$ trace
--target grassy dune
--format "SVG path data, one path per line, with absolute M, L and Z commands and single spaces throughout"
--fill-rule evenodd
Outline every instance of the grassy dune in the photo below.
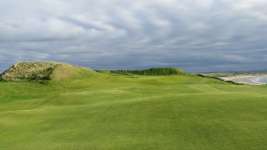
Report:
M 109 72 L 117 74 L 132 75 L 132 74 L 139 75 L 183 75 L 187 74 L 183 71 L 179 69 L 175 68 L 149 68 L 151 69 L 139 70 L 113 70 Z
M 92 74 L 84 74 L 84 77 L 61 81 L 50 81 L 44 84 L 33 82 L 0 82 L 0 150 L 7 150 L 179 150 L 267 150 L 267 86 L 256 86 L 236 85 L 216 80 L 187 75 L 160 76 L 128 75 L 105 73 L 94 73 Z

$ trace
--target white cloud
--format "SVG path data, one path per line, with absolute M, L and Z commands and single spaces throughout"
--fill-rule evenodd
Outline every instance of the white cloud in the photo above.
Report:
M 215 69 L 219 66 L 223 66 L 231 68 L 238 67 L 236 63 L 242 63 L 239 69 L 252 69 L 264 67 L 260 65 L 266 63 L 266 59 L 257 59 L 267 52 L 266 46 L 267 34 L 267 12 L 265 8 L 267 1 L 263 0 L 239 0 L 235 1 L 229 0 L 157 0 L 153 1 L 149 0 L 96 0 L 30 0 L 26 1 L 12 0 L 7 1 L 0 0 L 0 56 L 9 59 L 0 59 L 1 63 L 12 63 L 19 59 L 50 59 L 70 62 L 95 67 L 140 67 L 158 65 L 180 66 L 190 70 Z M 261 49 L 261 51 L 253 51 L 257 49 Z

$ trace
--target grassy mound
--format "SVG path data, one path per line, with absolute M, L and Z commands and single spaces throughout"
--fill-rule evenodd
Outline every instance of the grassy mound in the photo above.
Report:
M 22 62 L 13 65 L 7 70 L 1 74 L 1 79 L 6 81 L 10 81 L 33 80 L 61 80 L 68 79 L 92 72 L 91 70 L 67 64 L 52 62 Z
M 155 76 L 160 75 L 183 75 L 187 74 L 183 71 L 177 68 L 148 68 L 150 69 L 140 70 L 114 70 L 110 71 L 113 73 L 124 74 L 128 74 L 145 75 L 157 75 Z

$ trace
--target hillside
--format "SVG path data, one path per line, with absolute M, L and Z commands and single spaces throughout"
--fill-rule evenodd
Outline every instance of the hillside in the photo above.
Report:
M 70 79 L 74 77 L 79 77 L 81 74 L 86 73 L 94 72 L 94 71 L 87 69 L 67 64 L 60 63 L 56 62 L 21 62 L 11 66 L 8 70 L 4 71 L 1 75 L 1 79 L 7 81 L 12 81 L 31 80 L 29 81 L 36 80 L 61 80 Z
M 41 84 L 37 82 L 30 82 L 23 80 L 19 82 L 0 82 L 0 149 L 7 150 L 122 150 L 239 150 L 266 150 L 267 132 L 266 110 L 267 106 L 267 86 L 236 85 L 213 79 L 190 75 L 133 75 L 104 72 L 97 73 L 85 71 L 77 77 L 68 79 L 67 82 L 48 82 L 48 84 Z

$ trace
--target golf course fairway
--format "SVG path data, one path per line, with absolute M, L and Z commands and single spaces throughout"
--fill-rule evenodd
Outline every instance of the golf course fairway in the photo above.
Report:
M 86 73 L 81 77 L 73 78 L 66 80 L 59 80 L 42 82 L 28 81 L 11 82 L 0 81 L 0 150 L 267 150 L 267 86 L 237 85 L 213 79 L 191 75 L 141 75 L 119 74 L 107 72 Z

